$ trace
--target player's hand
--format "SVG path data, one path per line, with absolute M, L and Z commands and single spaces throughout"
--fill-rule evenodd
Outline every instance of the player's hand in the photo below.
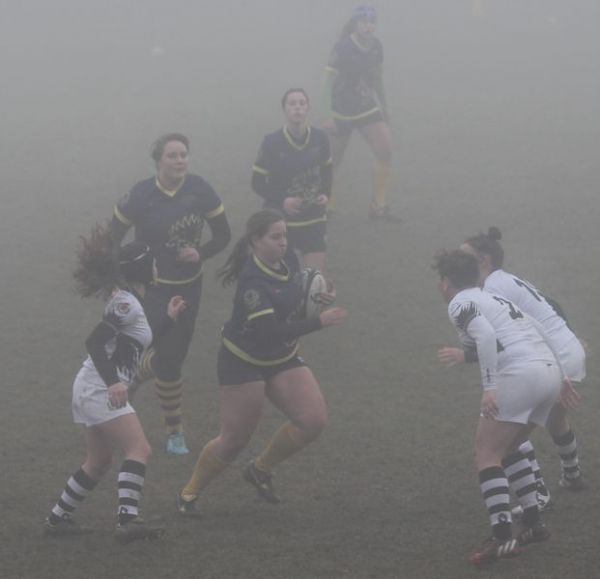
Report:
M 117 382 L 108 387 L 108 395 L 110 406 L 115 409 L 121 408 L 126 405 L 128 400 L 127 387 L 123 384 L 121 382 Z
M 319 317 L 323 327 L 334 325 L 339 325 L 344 321 L 347 316 L 347 312 L 344 308 L 338 307 L 333 307 L 322 311 Z
M 184 246 L 178 249 L 177 256 L 177 261 L 181 262 L 192 263 L 200 263 L 200 255 L 197 249 L 191 246 Z
M 499 411 L 497 404 L 496 397 L 496 390 L 486 390 L 482 396 L 481 405 L 481 415 L 488 419 L 493 419 L 498 415 Z
M 324 206 L 328 204 L 329 200 L 329 199 L 326 195 L 322 194 L 315 199 L 315 204 L 318 206 Z
M 298 197 L 288 197 L 284 199 L 283 205 L 283 209 L 285 213 L 291 216 L 298 214 L 301 210 L 304 204 L 303 200 Z
M 439 362 L 443 364 L 446 368 L 449 368 L 465 362 L 465 357 L 464 350 L 459 348 L 447 347 L 443 347 L 438 350 L 437 355 Z
M 581 395 L 576 391 L 571 382 L 568 378 L 564 378 L 560 394 L 560 402 L 563 407 L 570 409 L 575 408 L 579 403 L 581 399 Z
M 174 321 L 176 321 L 181 312 L 184 311 L 187 305 L 185 301 L 182 296 L 173 296 L 169 302 L 167 308 L 167 313 L 170 318 Z

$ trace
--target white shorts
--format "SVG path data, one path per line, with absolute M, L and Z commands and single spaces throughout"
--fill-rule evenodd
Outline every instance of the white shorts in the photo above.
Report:
M 563 347 L 558 353 L 560 361 L 566 376 L 573 382 L 583 382 L 586 376 L 586 355 L 583 347 L 579 340 L 575 338 Z
M 533 423 L 541 426 L 545 426 L 551 410 L 559 395 L 562 383 L 561 374 L 557 365 L 544 362 L 536 362 L 522 368 L 509 369 L 499 375 L 497 385 L 497 403 L 500 410 L 496 420 L 504 422 L 511 422 L 523 424 Z
M 74 422 L 79 424 L 83 424 L 88 427 L 104 423 L 121 416 L 136 412 L 128 402 L 123 408 L 113 408 L 109 402 L 107 386 L 105 385 L 96 384 L 86 379 L 83 369 L 77 375 L 74 382 L 73 387 L 72 407 Z

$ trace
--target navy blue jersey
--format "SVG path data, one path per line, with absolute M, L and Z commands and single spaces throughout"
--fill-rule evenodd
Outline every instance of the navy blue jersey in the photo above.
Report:
M 304 140 L 299 142 L 292 137 L 286 127 L 267 135 L 263 140 L 253 169 L 254 175 L 262 176 L 262 180 L 253 178 L 253 186 L 258 194 L 265 198 L 265 206 L 282 210 L 284 200 L 289 197 L 297 197 L 303 200 L 303 208 L 297 215 L 285 217 L 289 225 L 294 226 L 308 225 L 325 219 L 325 206 L 315 205 L 316 198 L 322 194 L 329 196 L 331 184 L 330 174 L 332 162 L 328 137 L 323 130 L 309 126 Z
M 224 211 L 221 201 L 211 186 L 199 176 L 187 175 L 181 186 L 175 191 L 169 191 L 163 188 L 155 177 L 138 182 L 115 206 L 114 215 L 126 227 L 135 226 L 135 239 L 149 245 L 157 261 L 158 279 L 161 283 L 184 283 L 192 281 L 200 276 L 202 267 L 201 263 L 184 263 L 176 260 L 180 247 L 189 246 L 200 249 L 202 233 L 205 221 L 221 215 Z
M 335 73 L 332 90 L 332 107 L 333 117 L 342 120 L 356 120 L 380 110 L 376 97 L 375 88 L 377 80 L 383 60 L 383 52 L 382 43 L 374 37 L 367 47 L 359 46 L 351 34 L 341 38 L 336 44 L 329 59 L 327 70 Z
M 279 271 L 272 270 L 253 255 L 249 257 L 239 276 L 235 296 L 232 316 L 223 329 L 223 345 L 236 356 L 250 363 L 260 366 L 269 366 L 279 364 L 288 360 L 295 356 L 298 348 L 298 336 L 320 328 L 319 323 L 308 326 L 306 320 L 294 321 L 303 298 L 302 283 L 297 260 L 293 252 L 289 251 Z M 281 327 L 293 328 L 298 327 L 299 331 L 286 332 L 286 339 L 279 338 L 276 333 L 261 331 L 260 321 L 270 316 Z

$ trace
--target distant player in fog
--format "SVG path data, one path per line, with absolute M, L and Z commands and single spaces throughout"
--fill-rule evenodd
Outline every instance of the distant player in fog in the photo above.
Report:
M 302 88 L 291 88 L 282 96 L 282 107 L 285 118 L 285 126 L 264 138 L 253 168 L 252 189 L 265 200 L 265 207 L 275 208 L 283 213 L 287 220 L 288 241 L 290 247 L 299 252 L 304 266 L 323 271 L 325 266 L 326 237 L 326 209 L 331 191 L 332 177 L 332 163 L 329 140 L 325 132 L 308 124 L 309 97 Z
M 112 229 L 115 238 L 119 243 L 132 226 L 135 232 L 135 239 L 149 245 L 157 261 L 158 276 L 155 284 L 147 292 L 145 308 L 150 324 L 153 329 L 162 317 L 166 305 L 173 295 L 183 295 L 187 305 L 186 309 L 169 331 L 167 336 L 149 352 L 143 362 L 143 366 L 136 380 L 138 384 L 151 377 L 155 377 L 157 391 L 163 413 L 167 435 L 166 452 L 178 455 L 188 454 L 183 432 L 182 413 L 183 380 L 181 372 L 194 332 L 201 297 L 203 263 L 224 249 L 230 240 L 230 230 L 221 200 L 210 185 L 199 176 L 188 174 L 189 142 L 186 136 L 176 133 L 161 136 L 154 144 L 151 152 L 157 171 L 156 175 L 138 183 L 115 205 Z M 202 237 L 205 223 L 209 226 L 211 238 L 203 244 Z
M 486 291 L 509 300 L 523 312 L 535 319 L 542 326 L 555 353 L 560 360 L 566 374 L 574 384 L 582 382 L 586 374 L 584 348 L 568 325 L 563 310 L 557 303 L 543 295 L 533 284 L 503 270 L 504 252 L 500 244 L 501 232 L 493 226 L 486 235 L 482 233 L 468 238 L 460 248 L 476 257 L 480 274 L 479 282 Z M 548 429 L 557 447 L 561 461 L 562 474 L 558 484 L 565 489 L 575 491 L 583 489 L 583 481 L 579 464 L 577 442 L 568 420 L 565 407 L 561 404 L 555 404 L 548 423 Z M 550 496 L 542 477 L 532 444 L 528 439 L 519 449 L 530 459 L 538 485 L 538 499 L 541 509 L 549 502 Z M 453 348 L 445 348 L 440 351 L 441 360 L 451 364 L 472 361 L 471 353 Z
M 85 343 L 89 354 L 75 380 L 73 387 L 73 414 L 75 422 L 85 425 L 86 458 L 81 468 L 70 477 L 63 492 L 45 522 L 45 533 L 52 535 L 69 535 L 80 534 L 90 531 L 75 522 L 72 516 L 80 504 L 110 467 L 114 450 L 122 450 L 125 456 L 118 475 L 118 523 L 116 529 L 116 539 L 124 544 L 137 539 L 158 537 L 162 529 L 146 524 L 138 515 L 147 463 L 151 450 L 135 411 L 128 401 L 128 390 L 144 353 L 152 341 L 152 333 L 141 304 L 146 288 L 154 279 L 154 259 L 147 245 L 139 242 L 133 242 L 120 248 L 116 260 L 110 232 L 101 228 L 95 228 L 89 238 L 83 238 L 78 254 L 78 265 L 74 275 L 78 283 L 79 294 L 85 297 L 93 295 L 107 299 L 102 321 L 94 328 Z M 174 296 L 164 309 L 159 331 L 163 333 L 175 322 L 186 304 L 180 296 Z
M 199 514 L 196 502 L 199 495 L 236 457 L 246 446 L 259 423 L 266 398 L 289 419 L 273 436 L 262 453 L 245 468 L 243 478 L 255 488 L 262 499 L 271 503 L 280 502 L 272 484 L 272 469 L 316 439 L 324 428 L 327 418 L 326 404 L 319 386 L 312 372 L 298 354 L 299 338 L 324 327 L 342 323 L 346 315 L 345 309 L 337 307 L 326 309 L 316 318 L 297 318 L 303 294 L 296 255 L 287 246 L 285 220 L 279 212 L 267 209 L 251 215 L 246 226 L 246 233 L 237 243 L 220 273 L 225 285 L 236 284 L 232 316 L 224 325 L 217 370 L 220 387 L 221 430 L 218 436 L 207 443 L 201 453 L 191 477 L 178 496 L 178 510 L 184 516 L 195 516 Z
M 478 287 L 479 271 L 476 257 L 463 251 L 457 250 L 452 252 L 442 252 L 436 258 L 435 268 L 440 276 L 439 288 L 448 306 L 448 313 L 465 349 L 475 353 L 479 362 L 483 392 L 475 443 L 480 485 L 492 527 L 493 537 L 474 554 L 471 561 L 477 565 L 518 554 L 520 545 L 547 540 L 549 532 L 541 521 L 537 500 L 535 479 L 530 463 L 518 449 L 536 425 L 546 426 L 553 407 L 559 396 L 564 404 L 573 405 L 578 402 L 578 396 L 562 373 L 560 364 L 533 322 L 508 300 L 484 291 Z M 523 509 L 522 530 L 513 539 L 511 511 L 509 501 L 509 481 Z
M 374 36 L 376 24 L 376 12 L 374 7 L 362 5 L 356 8 L 333 49 L 326 70 L 324 89 L 324 103 L 327 120 L 324 126 L 329 133 L 331 140 L 334 170 L 339 166 L 353 130 L 357 129 L 369 144 L 375 157 L 374 180 L 374 190 L 369 209 L 369 217 L 378 220 L 399 220 L 390 213 L 387 197 L 390 184 L 392 144 L 382 73 L 383 49 L 380 40 Z

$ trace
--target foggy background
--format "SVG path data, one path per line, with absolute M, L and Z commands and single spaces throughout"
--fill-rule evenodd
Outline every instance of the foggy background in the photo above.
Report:
M 102 305 L 74 297 L 71 278 L 77 236 L 111 215 L 113 203 L 137 181 L 153 174 L 149 145 L 162 133 L 180 130 L 191 138 L 190 171 L 206 178 L 221 195 L 237 239 L 247 216 L 261 205 L 250 189 L 251 168 L 262 136 L 282 125 L 280 97 L 291 86 L 303 86 L 311 97 L 313 123 L 322 122 L 321 82 L 328 55 L 357 2 L 344 0 L 216 0 L 211 2 L 186 0 L 68 0 L 16 2 L 0 0 L 0 159 L 1 195 L 0 231 L 2 288 L 0 350 L 3 385 L 0 394 L 7 437 L 19 432 L 23 424 L 37 422 L 49 456 L 59 456 L 65 441 L 51 439 L 55 421 L 70 429 L 70 385 L 84 355 L 83 341 L 98 318 Z M 600 284 L 598 263 L 600 96 L 600 2 L 590 0 L 378 0 L 377 34 L 384 46 L 384 76 L 394 141 L 392 208 L 405 219 L 398 229 L 379 229 L 365 221 L 371 182 L 369 152 L 356 134 L 336 178 L 337 215 L 331 224 L 328 266 L 338 285 L 339 302 L 350 310 L 351 318 L 328 347 L 344 358 L 343 377 L 384 384 L 406 373 L 429 383 L 445 379 L 435 364 L 435 348 L 453 338 L 430 266 L 433 252 L 495 224 L 503 230 L 508 270 L 529 278 L 564 305 L 578 334 L 590 341 L 592 355 L 600 338 L 595 295 Z M 209 266 L 195 345 L 207 359 L 200 370 L 188 360 L 186 375 L 198 371 L 208 384 L 202 395 L 214 397 L 214 358 L 218 329 L 229 313 L 231 296 L 218 289 L 212 272 L 224 259 L 223 253 Z M 23 470 L 26 457 L 8 450 L 4 455 L 3 493 L 10 497 L 9 469 Z M 333 383 L 335 371 L 315 357 L 315 369 Z M 39 452 L 39 439 L 22 442 L 21 450 Z M 59 488 L 42 489 L 41 505 Z M 52 473 L 61 481 L 65 472 L 62 464 Z M 590 377 L 598 363 L 590 358 Z M 329 403 L 342 403 L 332 392 Z M 392 355 L 382 344 L 393 345 Z

